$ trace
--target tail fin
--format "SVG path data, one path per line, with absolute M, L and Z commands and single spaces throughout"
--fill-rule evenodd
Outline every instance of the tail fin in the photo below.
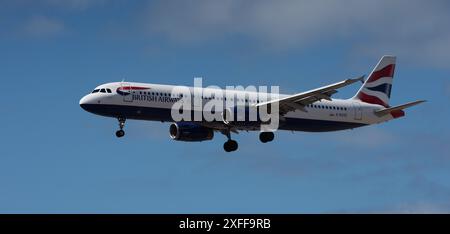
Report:
M 353 98 L 368 103 L 381 105 L 385 107 L 389 107 L 389 101 L 391 92 L 392 84 L 395 68 L 396 60 L 396 56 L 383 56 L 362 86 L 357 93 Z

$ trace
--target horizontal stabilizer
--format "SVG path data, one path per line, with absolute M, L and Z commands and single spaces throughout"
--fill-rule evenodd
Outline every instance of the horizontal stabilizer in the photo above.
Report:
M 412 102 L 397 106 L 393 107 L 391 107 L 376 111 L 375 112 L 376 115 L 381 117 L 382 116 L 396 112 L 410 107 L 425 102 L 425 100 L 420 100 Z

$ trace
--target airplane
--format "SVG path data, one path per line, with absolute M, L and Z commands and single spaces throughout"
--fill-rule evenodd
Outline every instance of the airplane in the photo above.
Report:
M 366 80 L 362 77 L 355 79 L 349 79 L 315 89 L 291 95 L 285 94 L 275 95 L 266 91 L 267 100 L 260 99 L 258 95 L 253 92 L 241 91 L 230 91 L 232 97 L 227 99 L 233 103 L 232 109 L 242 105 L 246 108 L 269 108 L 273 105 L 278 105 L 279 126 L 277 130 L 301 131 L 310 132 L 324 132 L 351 129 L 384 122 L 405 116 L 405 109 L 426 101 L 420 100 L 396 106 L 389 106 L 392 85 L 396 63 L 396 56 L 385 55 L 380 60 Z M 103 116 L 117 118 L 119 125 L 119 130 L 115 133 L 118 138 L 125 136 L 124 128 L 126 119 L 172 122 L 169 128 L 169 135 L 173 140 L 194 142 L 212 140 L 215 132 L 220 132 L 228 138 L 223 147 L 226 152 L 237 151 L 238 143 L 231 139 L 231 133 L 260 130 L 261 121 L 228 121 L 226 113 L 233 114 L 229 108 L 220 110 L 222 118 L 214 121 L 175 121 L 171 113 L 172 106 L 183 97 L 183 93 L 175 91 L 177 86 L 169 85 L 129 82 L 123 81 L 103 84 L 97 87 L 79 101 L 81 108 L 91 113 Z M 348 99 L 335 99 L 330 97 L 340 88 L 353 84 L 359 81 L 363 83 L 355 95 Z M 209 101 L 225 103 L 227 97 L 216 97 L 202 94 L 214 92 L 209 88 L 200 88 L 200 94 L 202 108 Z M 270 131 L 260 131 L 259 138 L 261 142 L 266 143 L 273 140 L 275 130 Z M 194 87 L 188 87 L 189 91 L 193 91 Z M 236 97 L 243 94 L 245 98 Z M 187 95 L 197 95 L 194 90 L 194 94 Z

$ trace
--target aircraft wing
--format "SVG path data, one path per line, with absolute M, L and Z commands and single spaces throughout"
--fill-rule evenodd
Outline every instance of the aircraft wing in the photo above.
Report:
M 332 95 L 338 92 L 337 89 L 344 87 L 359 81 L 363 82 L 364 75 L 360 77 L 355 79 L 349 79 L 329 85 L 308 91 L 296 94 L 286 97 L 261 103 L 254 105 L 257 107 L 265 106 L 269 106 L 274 103 L 279 103 L 279 111 L 280 115 L 283 115 L 290 111 L 300 110 L 305 111 L 304 107 L 315 102 L 323 99 L 327 100 L 331 100 Z

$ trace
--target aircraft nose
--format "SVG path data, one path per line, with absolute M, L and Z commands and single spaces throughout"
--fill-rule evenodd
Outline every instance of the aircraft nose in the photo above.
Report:
M 80 99 L 79 104 L 81 108 L 87 111 L 88 111 L 88 107 L 90 103 L 90 99 L 89 101 L 90 98 L 88 96 L 90 95 L 88 95 L 84 96 L 84 97 Z

